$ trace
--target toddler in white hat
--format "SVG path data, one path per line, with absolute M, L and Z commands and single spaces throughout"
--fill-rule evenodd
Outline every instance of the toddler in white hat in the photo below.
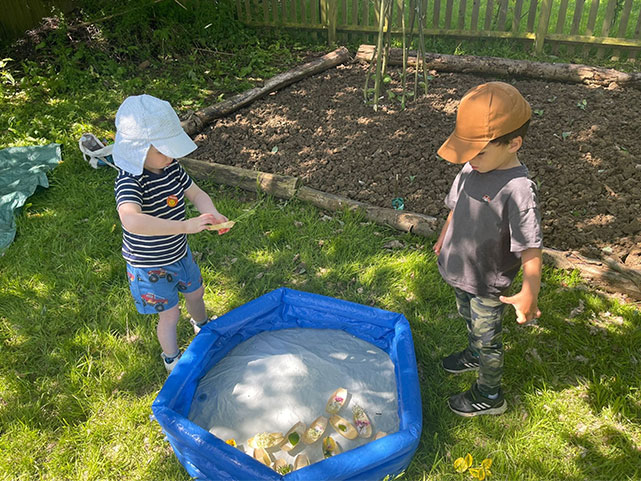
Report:
M 176 326 L 180 316 L 178 292 L 183 294 L 195 333 L 209 320 L 203 299 L 204 289 L 199 267 L 194 260 L 187 241 L 187 235 L 214 228 L 222 235 L 230 229 L 219 229 L 218 225 L 227 222 L 227 218 L 219 213 L 209 195 L 196 185 L 176 159 L 186 156 L 198 147 L 182 128 L 178 117 L 169 103 L 149 95 L 129 96 L 121 105 L 116 115 L 116 138 L 113 151 L 113 159 L 119 170 L 115 183 L 116 205 L 122 225 L 122 253 L 126 262 L 130 288 L 137 310 L 143 314 L 159 314 L 157 333 L 162 350 L 163 364 L 168 371 L 172 370 L 180 356 L 177 340 Z M 185 199 L 189 200 L 202 215 L 185 219 Z

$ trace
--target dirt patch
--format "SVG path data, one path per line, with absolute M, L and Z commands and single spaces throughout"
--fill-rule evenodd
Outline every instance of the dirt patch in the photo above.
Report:
M 404 111 L 397 100 L 389 101 L 377 112 L 363 102 L 364 66 L 354 64 L 341 66 L 297 83 L 208 126 L 196 139 L 199 146 L 193 157 L 245 168 L 300 177 L 310 187 L 384 207 L 392 207 L 392 199 L 403 198 L 405 210 L 427 214 L 444 219 L 447 213 L 443 200 L 459 168 L 437 157 L 436 151 L 454 128 L 456 110 L 461 96 L 471 87 L 490 80 L 506 80 L 462 74 L 437 73 L 430 82 L 428 95 L 410 103 Z M 578 251 L 588 257 L 612 256 L 631 267 L 639 267 L 641 263 L 641 148 L 639 141 L 641 91 L 616 87 L 612 89 L 539 80 L 511 80 L 529 102 L 534 112 L 529 132 L 519 156 L 539 186 L 545 245 L 552 248 Z M 392 87 L 398 89 L 399 71 L 392 71 Z

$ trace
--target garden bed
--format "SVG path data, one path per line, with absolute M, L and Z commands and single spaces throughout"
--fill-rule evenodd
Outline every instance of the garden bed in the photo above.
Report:
M 443 200 L 459 167 L 438 158 L 435 152 L 454 127 L 456 108 L 461 97 L 472 86 L 494 79 L 465 74 L 447 73 L 435 74 L 429 83 L 428 95 L 408 104 L 403 111 L 397 99 L 387 101 L 377 113 L 362 101 L 366 67 L 350 63 L 305 79 L 209 125 L 195 139 L 200 148 L 191 157 L 244 168 L 299 177 L 306 186 L 383 207 L 392 207 L 392 199 L 403 198 L 405 210 L 446 218 L 447 212 Z M 641 103 L 641 91 L 613 86 L 609 88 L 535 80 L 513 80 L 514 84 L 530 102 L 534 114 L 520 157 L 539 186 L 545 246 L 562 250 L 576 250 L 588 257 L 610 256 L 630 267 L 638 268 L 641 264 L 641 149 L 638 143 L 638 107 Z M 393 70 L 391 87 L 398 92 L 400 71 Z

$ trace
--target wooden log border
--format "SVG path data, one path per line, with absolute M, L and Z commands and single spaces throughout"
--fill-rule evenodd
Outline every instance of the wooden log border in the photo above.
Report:
M 641 89 L 641 72 L 627 73 L 613 69 L 596 67 L 580 64 L 553 63 L 466 55 L 460 56 L 443 54 L 425 53 L 425 68 L 446 72 L 455 72 L 473 74 L 497 75 L 502 77 L 511 76 L 607 86 L 614 83 L 623 86 Z M 363 44 L 359 48 L 356 58 L 359 62 L 369 64 L 372 60 L 375 46 Z M 402 65 L 402 49 L 393 48 L 387 61 L 388 65 Z M 416 65 L 416 52 L 409 52 L 408 65 Z
M 295 198 L 312 204 L 320 208 L 331 211 L 337 211 L 345 209 L 361 211 L 368 220 L 400 230 L 426 236 L 434 235 L 439 221 L 435 217 L 414 213 L 379 207 L 353 200 L 343 196 L 326 193 L 303 185 L 298 177 L 266 173 L 189 158 L 182 158 L 181 162 L 190 174 L 196 178 L 237 187 L 254 192 L 264 192 L 280 198 L 289 199 Z

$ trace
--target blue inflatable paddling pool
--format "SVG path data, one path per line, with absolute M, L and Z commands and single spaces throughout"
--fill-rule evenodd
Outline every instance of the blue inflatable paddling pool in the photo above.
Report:
M 281 480 L 294 481 L 353 480 L 374 481 L 398 474 L 407 468 L 417 448 L 422 428 L 422 411 L 413 341 L 409 324 L 406 318 L 400 314 L 329 297 L 283 288 L 279 288 L 241 306 L 218 318 L 216 322 L 208 324 L 194 339 L 165 383 L 152 405 L 153 412 L 169 441 L 178 459 L 192 477 L 205 480 L 234 480 L 240 481 Z M 192 421 L 188 417 L 200 380 L 237 345 L 260 333 L 293 328 L 326 329 L 342 330 L 379 348 L 389 356 L 394 365 L 394 374 L 396 383 L 399 427 L 398 431 L 376 440 L 287 474 L 282 475 L 228 444 Z

